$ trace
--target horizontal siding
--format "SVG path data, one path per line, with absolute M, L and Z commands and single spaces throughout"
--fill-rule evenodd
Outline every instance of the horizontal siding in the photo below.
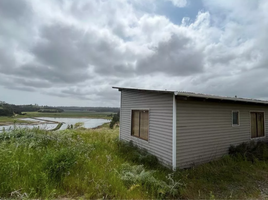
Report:
M 173 100 L 173 96 L 170 94 L 166 94 L 155 92 L 134 91 L 130 90 L 121 90 L 121 107 L 120 114 L 121 112 L 120 121 L 120 139 L 128 141 L 132 140 L 134 144 L 146 149 L 151 153 L 158 157 L 164 164 L 171 165 L 172 163 L 172 138 Z M 148 141 L 142 140 L 138 138 L 131 136 L 131 109 L 149 109 L 149 137 Z
M 220 157 L 228 152 L 229 145 L 236 145 L 243 142 L 247 142 L 251 140 L 250 117 L 250 111 L 265 111 L 265 128 L 266 138 L 267 140 L 268 128 L 268 107 L 255 105 L 224 103 L 209 102 L 187 101 L 177 100 L 177 166 L 181 168 L 185 168 L 193 166 L 197 164 L 207 162 Z M 232 110 L 239 110 L 240 114 L 240 126 L 232 126 Z

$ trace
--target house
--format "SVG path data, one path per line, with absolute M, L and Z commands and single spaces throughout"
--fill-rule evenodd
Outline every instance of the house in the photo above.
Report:
M 152 154 L 156 156 L 163 164 L 177 168 L 186 168 L 218 158 L 227 153 L 230 145 L 236 145 L 253 140 L 267 140 L 268 124 L 268 101 L 230 97 L 224 97 L 183 92 L 138 89 L 132 88 L 112 87 L 121 91 L 120 122 L 120 140 L 131 141 L 138 146 L 146 149 Z

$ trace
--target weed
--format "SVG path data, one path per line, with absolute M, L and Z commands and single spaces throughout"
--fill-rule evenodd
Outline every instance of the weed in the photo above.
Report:
M 119 172 L 120 177 L 130 189 L 128 190 L 133 190 L 133 188 L 140 186 L 144 187 L 154 195 L 157 197 L 168 197 L 172 196 L 173 197 L 178 196 L 179 192 L 179 187 L 185 185 L 180 182 L 176 181 L 172 178 L 172 174 L 168 174 L 166 178 L 166 181 L 160 180 L 154 177 L 154 175 L 155 171 L 150 170 L 146 170 L 143 166 L 144 165 L 134 165 L 134 166 L 127 164 L 123 164 Z
M 239 145 L 235 146 L 230 146 L 229 150 L 229 154 L 238 157 L 236 156 L 241 156 L 250 161 L 253 162 L 257 159 L 260 160 L 268 160 L 268 144 L 265 142 L 261 141 L 255 142 L 256 141 L 252 141 L 248 143 L 243 143 Z
M 220 199 L 232 198 L 236 199 L 259 198 L 261 191 L 266 191 L 268 178 L 267 147 L 265 143 L 250 144 L 231 149 L 230 154 L 218 160 L 188 169 L 173 171 L 160 165 L 154 156 L 130 143 L 118 141 L 118 128 L 110 129 L 107 123 L 101 128 L 92 130 L 78 129 L 59 131 L 45 131 L 38 129 L 17 129 L 6 132 L 0 133 L 0 198 L 22 198 L 38 199 L 75 198 L 98 199 L 102 198 L 115 199 L 153 199 L 157 198 L 204 199 Z
M 154 168 L 160 166 L 160 164 L 157 157 L 147 152 L 147 150 L 145 149 L 140 148 L 134 145 L 132 141 L 128 142 L 116 139 L 115 142 L 117 145 L 117 147 L 118 153 L 122 156 L 127 160 L 137 164 L 141 164 L 147 167 L 152 167 Z
M 74 149 L 70 148 L 63 148 L 56 152 L 52 151 L 46 154 L 44 158 L 44 163 L 43 165 L 46 172 L 50 180 L 54 181 L 60 184 L 62 180 L 63 177 L 68 173 L 70 173 L 70 171 L 69 171 L 76 161 L 76 152 Z

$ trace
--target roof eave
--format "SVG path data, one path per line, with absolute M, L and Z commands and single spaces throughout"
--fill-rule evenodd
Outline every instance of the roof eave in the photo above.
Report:
M 173 94 L 177 93 L 175 91 L 161 90 L 155 90 L 147 89 L 133 88 L 119 87 L 111 87 L 114 89 L 118 89 L 119 91 L 126 90 L 130 90 L 141 91 L 152 92 L 167 93 Z
M 215 96 L 211 95 L 199 94 L 184 92 L 173 91 L 163 90 L 155 90 L 147 89 L 135 88 L 119 87 L 115 87 L 114 85 L 113 89 L 118 89 L 119 91 L 126 90 L 130 90 L 141 91 L 150 92 L 167 93 L 172 94 L 176 96 L 186 97 L 191 98 L 196 98 L 208 100 L 213 100 L 224 101 L 242 103 L 259 104 L 264 105 L 268 105 L 268 101 L 265 101 L 250 99 L 237 98 L 227 97 Z

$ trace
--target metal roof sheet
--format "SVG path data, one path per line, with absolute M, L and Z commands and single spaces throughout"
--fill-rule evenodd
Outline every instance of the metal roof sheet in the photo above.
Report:
M 167 93 L 171 93 L 177 95 L 175 96 L 189 97 L 206 99 L 210 99 L 221 100 L 239 102 L 250 103 L 263 104 L 267 104 L 268 106 L 268 101 L 255 99 L 242 98 L 238 97 L 231 97 L 223 96 L 211 95 L 199 93 L 188 92 L 180 91 L 162 90 L 143 89 L 137 88 L 116 87 L 115 87 L 112 88 L 117 89 L 120 91 L 123 90 L 134 90 L 143 91 L 154 92 Z

